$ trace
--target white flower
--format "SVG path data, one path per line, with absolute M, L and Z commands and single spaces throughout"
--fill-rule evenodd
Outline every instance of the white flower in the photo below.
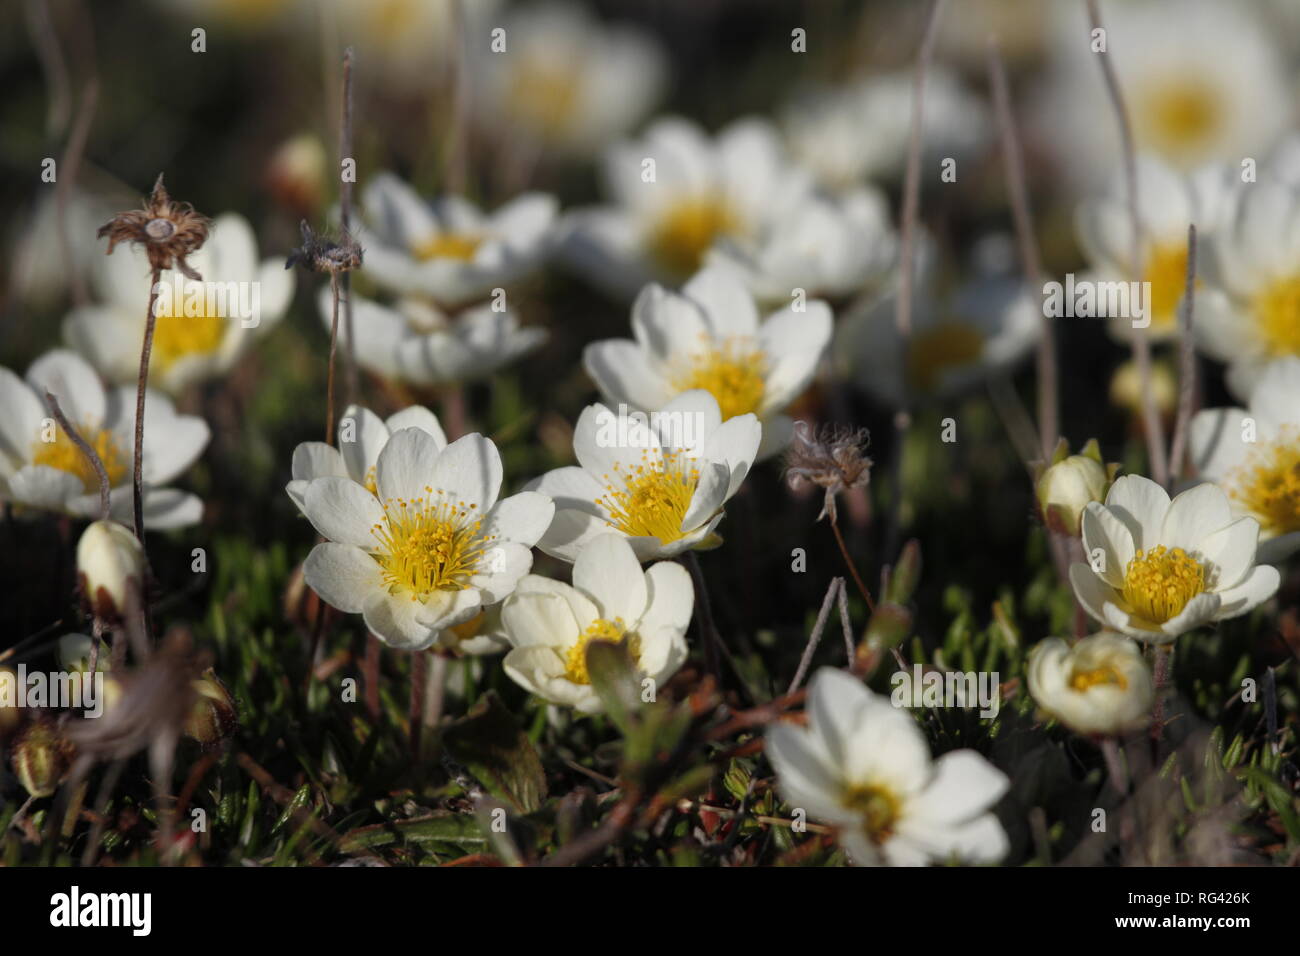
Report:
M 1156 342 L 1177 336 L 1178 309 L 1185 295 L 1189 224 L 1196 224 L 1198 240 L 1209 240 L 1230 212 L 1237 173 L 1227 165 L 1208 165 L 1189 175 L 1179 172 L 1150 154 L 1137 158 L 1137 189 L 1142 241 L 1139 251 L 1144 270 L 1138 281 L 1150 283 L 1149 300 L 1144 302 L 1150 323 L 1146 334 Z M 1129 282 L 1134 279 L 1132 222 L 1122 170 L 1115 170 L 1105 196 L 1081 203 L 1076 216 L 1076 232 L 1092 270 L 1082 278 L 1092 282 Z M 1129 302 L 1126 314 L 1106 315 L 1107 309 L 1114 305 L 1098 292 L 1096 316 L 1111 319 L 1109 329 L 1117 339 L 1125 340 L 1133 336 L 1138 302 Z M 1198 287 L 1206 276 L 1205 255 L 1198 256 Z M 1202 300 L 1198 291 L 1196 305 L 1199 324 Z
M 1182 169 L 1192 169 L 1213 160 L 1237 164 L 1244 156 L 1260 156 L 1290 124 L 1290 85 L 1274 39 L 1265 32 L 1251 4 L 1224 4 L 1215 0 L 1164 0 L 1160 2 L 1110 4 L 1103 7 L 1106 53 L 1097 54 L 1083 3 L 1047 4 L 1057 16 L 1053 51 L 1045 58 L 1052 68 L 1035 113 L 1041 141 L 1057 146 L 1060 159 L 1076 182 L 1086 183 L 1098 173 L 1108 175 L 1121 161 L 1118 127 L 1097 60 L 1101 54 L 1113 60 L 1138 149 L 1155 153 Z
M 757 458 L 769 457 L 789 443 L 793 425 L 781 412 L 806 389 L 830 340 L 834 320 L 824 301 L 805 301 L 804 312 L 789 304 L 760 322 L 756 305 L 734 270 L 714 266 L 697 273 L 678 294 L 653 284 L 644 289 L 631 308 L 634 339 L 612 339 L 590 343 L 584 351 L 584 366 L 611 405 L 622 403 L 638 411 L 659 411 L 684 390 L 702 389 L 714 396 L 724 421 L 752 412 L 763 424 L 763 438 Z
M 938 301 L 924 282 L 919 283 L 913 302 L 912 328 L 903 363 L 899 359 L 902 349 L 895 318 L 896 292 L 891 292 L 860 312 L 846 316 L 831 351 L 840 364 L 848 365 L 856 381 L 883 403 L 897 408 L 907 395 L 913 402 L 957 393 L 1011 368 L 1033 348 L 1041 333 L 1040 309 L 1018 279 L 982 278 L 961 287 L 949 301 Z
M 91 465 L 58 425 L 46 407 L 45 391 L 52 392 L 70 423 L 97 452 L 110 479 L 110 516 L 126 524 L 133 521 L 132 488 L 135 410 L 135 387 L 105 390 L 94 370 L 81 357 L 67 350 L 54 350 L 39 358 L 28 370 L 26 383 L 8 369 L 0 368 L 0 450 L 0 497 L 18 505 L 82 516 L 100 514 L 99 480 Z M 150 392 L 146 398 L 142 463 L 144 523 L 150 529 L 174 529 L 199 522 L 203 506 L 197 496 L 163 486 L 190 467 L 206 446 L 210 433 L 202 418 L 178 414 L 167 397 Z
M 1229 365 L 1226 382 L 1238 400 L 1246 400 L 1266 363 L 1286 356 L 1300 356 L 1300 231 L 1294 227 L 1300 212 L 1300 187 L 1263 181 L 1238 187 L 1228 219 L 1213 242 L 1212 266 L 1216 287 L 1196 296 L 1194 328 L 1204 352 Z
M 1263 370 L 1251 394 L 1248 411 L 1240 408 L 1209 409 L 1198 412 L 1191 421 L 1189 433 L 1190 455 L 1200 476 L 1216 483 L 1226 491 L 1234 514 L 1251 516 L 1260 523 L 1259 562 L 1278 563 L 1300 548 L 1300 358 L 1288 357 L 1272 363 Z
M 574 449 L 579 465 L 555 469 L 530 483 L 529 488 L 550 496 L 555 502 L 555 519 L 538 545 L 545 553 L 572 562 L 586 541 L 612 530 L 627 538 L 640 561 L 670 557 L 692 549 L 714 545 L 714 529 L 723 517 L 723 505 L 738 491 L 755 457 L 762 431 L 757 418 L 749 413 L 723 422 L 716 401 L 708 392 L 686 391 L 654 414 L 617 414 L 599 403 L 586 407 L 579 417 L 574 433 Z
M 527 491 L 498 501 L 503 469 L 495 445 L 479 434 L 470 434 L 442 448 L 437 438 L 420 427 L 405 427 L 390 436 L 375 460 L 375 493 L 348 474 L 312 478 L 302 495 L 304 513 L 327 542 L 315 546 L 304 564 L 304 579 L 326 602 L 344 612 L 362 614 L 369 629 L 385 642 L 402 649 L 419 650 L 432 646 L 442 630 L 467 622 L 485 606 L 503 599 L 532 565 L 531 547 L 550 523 L 555 508 L 547 497 Z
M 1148 723 L 1155 693 L 1152 674 L 1137 645 L 1129 638 L 1103 631 L 1081 639 L 1072 646 L 1061 638 L 1050 638 L 1039 643 L 1032 649 L 1027 665 L 1027 680 L 1030 693 L 1043 711 L 1077 733 L 1113 736 L 1142 728 Z
M 507 674 L 527 690 L 551 703 L 574 707 L 584 713 L 598 713 L 602 706 L 591 684 L 585 654 L 591 641 L 627 641 L 632 661 L 641 675 L 660 685 L 678 670 L 687 657 L 685 634 L 691 620 L 694 593 L 690 576 L 682 566 L 673 562 L 658 562 L 643 573 L 638 559 L 624 537 L 605 533 L 589 541 L 578 553 L 573 566 L 573 586 L 535 575 L 525 576 L 503 606 L 502 620 L 512 648 L 502 663 Z
M 672 116 L 653 123 L 641 140 L 614 144 L 605 155 L 606 192 L 613 204 L 571 213 L 565 220 L 560 250 L 568 262 L 590 280 L 617 297 L 630 298 L 651 280 L 676 285 L 696 272 L 715 243 L 723 239 L 747 241 L 779 226 L 810 195 L 810 177 L 789 165 L 776 132 L 768 122 L 756 119 L 737 120 L 712 137 L 692 121 Z
M 956 750 L 933 761 L 925 737 L 908 711 L 897 708 L 847 673 L 824 667 L 815 672 L 808 692 L 808 728 L 782 722 L 768 727 L 764 751 L 777 773 L 777 789 L 788 804 L 837 829 L 840 842 L 856 865 L 915 866 L 954 858 L 971 862 L 999 862 L 1009 850 L 1006 833 L 990 809 L 1009 788 L 1008 778 L 973 750 Z
M 145 558 L 143 547 L 132 530 L 118 522 L 100 519 L 89 524 L 79 539 L 76 552 L 78 578 L 82 591 L 97 617 L 110 620 L 120 618 L 126 613 L 128 588 L 143 586 Z
M 484 299 L 494 289 L 515 281 L 536 270 L 547 250 L 549 233 L 558 209 L 556 198 L 540 193 L 525 193 L 488 215 L 462 197 L 450 196 L 428 203 L 392 173 L 383 172 L 368 184 L 362 195 L 367 228 L 360 234 L 365 248 L 363 271 L 383 286 L 397 292 L 428 296 L 445 309 Z
M 820 185 L 835 192 L 850 189 L 871 178 L 895 178 L 902 173 L 911 129 L 914 74 L 910 70 L 890 74 L 862 76 L 841 87 L 807 89 L 797 94 L 783 113 L 783 125 L 787 143 L 797 163 L 812 171 Z M 932 65 L 925 78 L 923 122 L 923 154 L 926 168 L 949 156 L 960 161 L 986 144 L 991 126 L 983 101 L 967 90 L 952 72 Z
M 706 263 L 724 263 L 738 270 L 754 297 L 765 303 L 789 302 L 793 295 L 839 297 L 848 296 L 879 280 L 894 262 L 897 245 L 884 195 L 874 188 L 859 187 L 838 198 L 812 194 L 779 219 L 770 221 L 751 237 L 722 237 L 706 255 Z
M 521 326 L 513 310 L 498 311 L 489 303 L 467 308 L 450 317 L 431 302 L 414 297 L 404 298 L 391 308 L 363 298 L 353 292 L 352 296 L 353 320 L 357 338 L 356 357 L 359 365 L 385 378 L 417 385 L 432 385 L 468 381 L 486 376 L 536 349 L 547 338 L 546 330 L 533 326 Z M 333 322 L 332 291 L 325 285 L 318 295 L 319 314 L 327 330 Z M 339 307 L 339 340 L 344 349 L 349 339 L 342 300 Z
M 204 280 L 198 283 L 170 269 L 161 274 L 150 368 L 150 385 L 175 395 L 190 385 L 226 374 L 257 340 L 284 316 L 293 294 L 294 273 L 285 269 L 283 256 L 259 261 L 257 243 L 250 224 L 239 214 L 227 213 L 215 219 L 208 242 L 187 260 Z M 134 249 L 101 258 L 96 285 L 104 303 L 76 308 L 64 319 L 63 336 L 113 384 L 131 384 L 137 380 L 151 270 L 143 251 Z
M 663 53 L 652 36 L 629 26 L 603 24 L 584 8 L 571 3 L 545 3 L 514 10 L 503 26 L 508 41 L 505 50 L 469 59 L 474 73 L 470 88 L 477 101 L 474 115 L 514 141 L 511 149 L 520 149 L 519 140 L 532 141 L 568 154 L 585 156 L 638 123 L 661 96 L 666 70 Z
M 1248 613 L 1275 593 L 1280 579 L 1277 568 L 1255 565 L 1259 523 L 1252 517 L 1233 518 L 1226 494 L 1216 484 L 1197 485 L 1172 499 L 1159 484 L 1139 475 L 1121 476 L 1112 486 L 1103 505 L 1094 501 L 1087 506 L 1081 523 L 1087 563 L 1074 563 L 1069 576 L 1078 601 L 1091 616 L 1108 627 L 1144 641 L 1164 644 L 1197 627 Z
M 1048 527 L 1053 531 L 1078 537 L 1082 514 L 1088 503 L 1101 500 L 1109 484 L 1107 469 L 1098 457 L 1087 454 L 1068 455 L 1051 463 L 1037 480 L 1035 489 L 1040 510 Z

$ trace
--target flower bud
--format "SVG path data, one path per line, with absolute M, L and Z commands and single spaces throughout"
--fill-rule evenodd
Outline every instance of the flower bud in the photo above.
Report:
M 314 217 L 322 201 L 327 183 L 328 156 L 320 139 L 310 134 L 301 134 L 283 142 L 272 156 L 265 172 L 265 184 L 275 199 L 297 217 Z
M 206 748 L 211 748 L 233 733 L 238 724 L 237 711 L 234 700 L 224 685 L 217 677 L 213 669 L 209 668 L 193 684 L 196 697 L 185 725 L 185 733 Z
M 1135 641 L 1118 634 L 1104 631 L 1079 640 L 1072 648 L 1061 638 L 1050 638 L 1033 647 L 1027 666 L 1028 690 L 1042 711 L 1077 733 L 1111 736 L 1139 729 L 1148 723 L 1154 696 L 1154 683 L 1150 669 Z
M 142 545 L 130 530 L 120 523 L 100 519 L 90 524 L 82 534 L 77 547 L 78 577 L 84 594 L 94 614 L 104 620 L 118 620 L 125 614 L 128 589 L 139 588 L 144 576 L 145 557 Z
M 74 751 L 71 744 L 51 721 L 40 721 L 30 725 L 15 741 L 12 758 L 13 771 L 27 792 L 34 797 L 46 797 L 52 795 L 70 767 Z
M 1072 455 L 1048 467 L 1038 479 L 1036 490 L 1040 509 L 1047 526 L 1057 533 L 1078 536 L 1083 511 L 1090 502 L 1103 500 L 1110 482 L 1106 469 L 1098 460 L 1086 455 Z
M 1141 379 L 1134 361 L 1130 360 L 1119 366 L 1113 374 L 1109 388 L 1109 398 L 1112 404 L 1127 411 L 1135 422 L 1141 423 L 1144 412 Z M 1161 418 L 1168 421 L 1173 415 L 1178 395 L 1178 386 L 1173 370 L 1167 361 L 1156 360 L 1151 363 L 1151 387 L 1154 403 Z

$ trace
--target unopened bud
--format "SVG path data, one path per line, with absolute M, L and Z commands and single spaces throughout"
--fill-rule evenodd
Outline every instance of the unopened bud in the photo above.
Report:
M 128 589 L 138 589 L 143 581 L 145 560 L 143 548 L 132 532 L 121 523 L 100 519 L 90 524 L 82 534 L 77 547 L 78 579 L 94 614 L 104 620 L 119 620 L 126 611 Z
M 1090 502 L 1103 500 L 1109 483 L 1106 468 L 1094 458 L 1083 455 L 1073 455 L 1048 467 L 1038 480 L 1036 491 L 1043 518 L 1050 529 L 1058 533 L 1079 536 L 1082 513 Z
M 42 721 L 31 724 L 15 741 L 12 759 L 13 771 L 23 786 L 31 796 L 40 798 L 52 795 L 69 769 L 74 752 L 71 744 L 51 721 Z
M 206 748 L 211 748 L 234 733 L 238 723 L 236 706 L 232 696 L 210 667 L 201 677 L 193 682 L 196 697 L 185 725 L 185 733 Z

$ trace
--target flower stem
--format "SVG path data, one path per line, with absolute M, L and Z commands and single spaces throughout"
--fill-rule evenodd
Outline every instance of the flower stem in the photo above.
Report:
M 334 419 L 335 371 L 339 318 L 340 294 L 337 271 L 330 271 L 330 283 L 332 298 L 332 315 L 327 377 L 327 394 L 325 432 L 325 444 L 332 446 L 334 442 Z
M 137 387 L 135 427 L 133 458 L 133 492 L 134 530 L 139 541 L 144 545 L 144 523 L 142 499 L 142 463 L 145 403 L 153 340 L 156 323 L 155 311 L 158 286 L 162 271 L 154 266 L 151 275 L 145 330 L 143 339 Z
M 841 553 L 851 575 L 857 587 L 867 604 L 870 611 L 874 613 L 875 609 L 874 602 L 857 569 L 850 555 L 839 527 L 836 514 L 829 514 L 831 527 L 833 531 Z

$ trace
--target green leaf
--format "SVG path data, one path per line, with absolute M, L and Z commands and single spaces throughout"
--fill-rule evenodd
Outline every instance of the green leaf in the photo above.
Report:
M 547 794 L 546 776 L 537 752 L 513 715 L 504 705 L 494 691 L 489 691 L 480 698 L 465 716 L 450 723 L 443 733 L 443 742 L 452 758 L 462 765 L 494 796 L 506 802 L 521 813 L 529 813 L 540 807 Z
M 586 649 L 586 660 L 592 686 L 603 705 L 606 713 L 626 738 L 632 731 L 640 700 L 638 675 L 625 641 L 590 641 Z
M 488 846 L 475 815 L 440 811 L 427 816 L 360 827 L 349 832 L 340 839 L 339 849 L 347 854 L 397 844 L 447 844 L 459 847 L 467 851 L 482 851 Z

